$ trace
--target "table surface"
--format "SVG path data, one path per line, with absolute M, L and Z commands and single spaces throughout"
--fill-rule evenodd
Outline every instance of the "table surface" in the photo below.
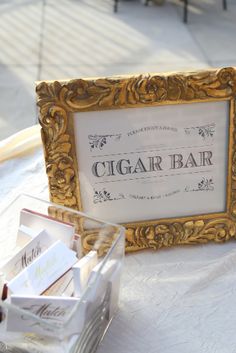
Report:
M 164 249 L 157 252 L 147 251 L 131 254 L 126 256 L 120 299 L 120 308 L 99 348 L 97 353 L 180 353 L 236 353 L 236 340 L 235 336 L 236 318 L 236 243 L 232 241 L 224 244 L 214 244 L 179 247 Z M 0 180 L 1 184 L 0 195 L 0 209 L 21 193 L 27 193 L 48 200 L 48 190 L 42 148 L 38 147 L 34 149 L 26 148 L 23 154 L 0 163 Z M 1 237 L 6 235 L 1 233 Z

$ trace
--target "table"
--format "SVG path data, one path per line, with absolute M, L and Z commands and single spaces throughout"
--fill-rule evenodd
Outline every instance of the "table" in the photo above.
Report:
M 232 241 L 224 244 L 213 244 L 181 247 L 163 249 L 158 252 L 148 251 L 127 255 L 125 261 L 125 268 L 123 276 L 119 310 L 98 350 L 98 353 L 223 353 L 236 353 L 235 327 L 236 326 L 236 243 Z M 4 206 L 18 194 L 24 192 L 46 199 L 48 198 L 47 178 L 45 172 L 43 155 L 38 127 L 33 127 L 0 143 L 0 158 L 4 156 L 5 161 L 0 162 L 0 171 L 1 189 L 0 208 Z M 1 237 L 7 236 L 1 232 Z

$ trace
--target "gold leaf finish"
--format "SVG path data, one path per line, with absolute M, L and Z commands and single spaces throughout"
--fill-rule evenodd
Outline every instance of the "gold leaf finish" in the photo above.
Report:
M 37 85 L 38 103 L 40 111 L 40 123 L 42 127 L 42 134 L 47 172 L 51 197 L 53 202 L 81 210 L 82 208 L 79 186 L 78 170 L 73 130 L 73 113 L 86 111 L 112 109 L 153 106 L 164 104 L 174 104 L 226 100 L 230 101 L 230 116 L 229 139 L 227 195 L 227 204 L 225 213 L 183 218 L 140 222 L 132 224 L 126 224 L 126 251 L 134 251 L 149 248 L 158 249 L 164 246 L 171 246 L 179 244 L 205 243 L 209 241 L 223 242 L 235 237 L 236 233 L 235 223 L 236 217 L 236 153 L 235 149 L 236 137 L 236 116 L 235 112 L 236 80 L 236 68 L 224 68 L 222 69 L 188 73 L 158 74 L 82 80 L 83 79 L 57 82 L 42 82 Z M 90 241 L 94 241 L 94 234 L 84 234 L 84 245 L 89 248 Z
M 213 240 L 217 242 L 223 242 L 228 240 L 236 235 L 236 224 L 232 221 L 226 218 L 226 219 L 189 221 L 185 222 L 161 223 L 155 226 L 138 226 L 130 227 L 126 225 L 127 229 L 126 238 L 126 251 L 135 251 L 146 248 L 159 249 L 162 247 L 167 247 L 175 245 L 187 244 L 206 243 Z
M 65 89 L 58 83 L 56 82 L 52 85 L 48 85 L 42 84 L 38 86 L 38 92 L 41 92 L 41 98 L 39 102 L 41 116 L 40 123 L 42 127 L 41 133 L 44 146 L 44 150 L 46 165 L 46 171 L 48 176 L 51 198 L 53 202 L 67 206 L 76 208 L 78 201 L 76 194 L 77 180 L 76 182 L 75 162 L 72 153 L 72 145 L 70 135 L 68 129 L 68 111 L 64 103 L 64 97 Z

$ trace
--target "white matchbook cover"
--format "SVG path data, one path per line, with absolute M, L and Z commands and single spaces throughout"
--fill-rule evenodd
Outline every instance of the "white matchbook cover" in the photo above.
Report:
M 7 284 L 12 294 L 25 295 L 38 295 L 45 291 L 49 287 L 60 277 L 72 267 L 76 263 L 77 259 L 75 252 L 69 249 L 65 244 L 60 241 L 57 241 L 32 263 Z

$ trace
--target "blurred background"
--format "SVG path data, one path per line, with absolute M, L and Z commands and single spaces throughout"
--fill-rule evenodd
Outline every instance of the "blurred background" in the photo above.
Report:
M 183 23 L 183 8 L 184 2 L 180 0 L 149 1 L 148 7 L 144 5 L 145 0 L 120 0 L 118 6 L 118 13 L 113 13 L 114 0 L 0 0 L 0 141 L 22 129 L 36 124 L 38 119 L 37 114 L 35 88 L 35 81 L 42 80 L 52 80 L 138 73 L 202 69 L 212 67 L 236 66 L 236 0 L 227 0 L 227 10 L 223 10 L 222 0 L 189 0 L 188 23 Z

